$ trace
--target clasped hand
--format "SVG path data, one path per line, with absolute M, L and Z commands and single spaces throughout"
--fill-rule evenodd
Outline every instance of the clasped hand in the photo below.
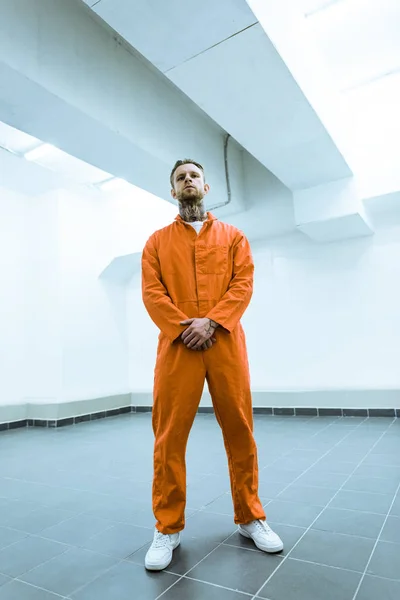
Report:
M 211 347 L 216 340 L 213 336 L 215 328 L 211 323 L 210 319 L 206 318 L 193 318 L 180 322 L 181 325 L 188 325 L 187 329 L 182 333 L 181 338 L 188 349 L 197 350 L 205 350 Z

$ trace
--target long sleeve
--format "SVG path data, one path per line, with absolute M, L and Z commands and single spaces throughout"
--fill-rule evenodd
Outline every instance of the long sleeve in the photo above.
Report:
M 253 291 L 253 282 L 254 266 L 250 246 L 246 237 L 241 233 L 239 239 L 235 244 L 233 256 L 233 276 L 226 292 L 218 303 L 206 316 L 211 319 L 230 332 L 235 328 L 250 302 Z
M 184 313 L 175 306 L 169 296 L 166 288 L 162 282 L 161 274 L 161 270 L 156 248 L 154 247 L 153 238 L 150 238 L 146 244 L 142 254 L 142 295 L 144 304 L 152 320 L 157 326 L 172 342 L 179 337 L 185 329 L 179 323 L 189 318 Z

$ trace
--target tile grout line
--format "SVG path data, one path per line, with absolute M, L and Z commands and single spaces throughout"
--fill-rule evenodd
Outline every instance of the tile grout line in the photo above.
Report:
M 66 552 L 71 549 L 82 549 L 90 552 L 94 552 L 103 556 L 113 556 L 86 548 L 79 544 L 73 544 L 69 542 L 65 542 L 52 538 L 40 534 L 44 533 L 48 529 L 61 525 L 77 517 L 85 516 L 87 512 L 79 512 L 72 516 L 35 533 L 28 532 L 18 529 L 12 527 L 4 526 L 6 528 L 16 532 L 25 534 L 25 538 L 15 541 L 1 549 L 0 552 L 10 547 L 19 543 L 26 538 L 36 538 L 58 544 L 68 546 Z M 103 530 L 99 531 L 86 539 L 85 542 L 87 542 L 93 538 L 106 532 L 117 525 L 121 525 L 133 527 L 137 527 L 139 529 L 147 530 L 152 533 L 154 532 L 154 528 L 145 527 L 125 522 L 115 521 L 108 519 L 101 519 L 103 520 L 107 520 L 112 523 Z M 139 551 L 144 546 L 149 542 L 147 542 L 133 552 Z M 113 557 L 121 560 L 123 560 L 119 557 Z M 36 565 L 34 568 L 41 565 Z M 29 569 L 27 572 L 33 569 Z
M 374 545 L 370 556 L 363 573 L 360 581 L 357 588 L 352 600 L 356 600 L 356 598 L 367 573 L 367 571 L 371 562 L 377 546 L 379 542 L 384 528 L 389 518 L 392 509 L 400 490 L 400 482 L 395 493 L 387 514 Z
M 283 455 L 276 458 L 270 463 L 268 464 L 260 470 L 260 473 L 273 465 L 280 460 L 287 457 L 294 451 L 300 449 L 296 446 L 293 446 L 285 453 Z M 311 439 L 315 437 L 331 427 L 339 420 L 344 419 L 341 417 L 333 421 L 332 421 L 327 425 L 314 433 L 310 438 Z M 309 468 L 313 467 L 317 463 L 313 463 Z M 313 417 L 310 421 L 316 418 L 318 417 Z M 324 458 L 325 454 L 324 455 L 319 458 Z
M 163 596 L 166 592 L 177 584 L 180 580 L 184 578 L 195 568 L 202 562 L 218 549 L 224 542 L 233 536 L 236 532 L 236 530 L 230 534 L 221 542 L 199 561 L 187 571 L 175 582 L 168 588 L 158 596 L 157 596 L 155 600 L 157 600 Z
M 326 567 L 332 569 L 354 573 L 358 575 L 362 575 L 363 571 L 361 570 L 350 569 L 345 567 L 340 567 L 320 562 L 310 561 L 312 560 L 307 560 L 299 558 L 292 557 L 291 560 L 302 563 L 320 566 Z
M 272 466 L 277 462 L 283 458 L 285 458 L 298 448 L 296 447 L 291 447 L 288 451 L 281 456 L 279 456 L 260 470 L 260 473 L 266 469 Z M 318 435 L 335 424 L 338 421 L 343 419 L 343 417 L 340 417 L 324 426 L 310 437 L 310 439 Z M 201 513 L 205 508 L 224 495 L 231 493 L 229 492 L 225 492 L 213 500 L 208 504 L 197 510 Z M 316 464 L 321 459 L 325 457 L 326 453 L 309 467 L 301 473 L 300 477 Z M 297 478 L 283 489 L 278 495 L 282 493 L 293 483 L 297 480 Z M 305 422 L 310 422 L 315 419 L 319 419 L 317 416 L 313 416 Z M 268 503 L 262 506 L 265 507 L 277 498 L 268 499 Z M 226 513 L 220 513 L 208 510 L 207 512 L 211 513 L 216 514 L 226 515 Z M 338 443 L 347 437 L 347 433 Z M 226 516 L 231 516 L 230 514 Z
M 123 562 L 123 560 L 117 557 L 100 553 L 95 553 L 104 557 L 111 558 L 116 560 L 116 562 L 108 568 L 104 570 L 101 574 L 96 576 L 74 590 L 67 596 L 61 596 L 61 598 L 69 599 L 71 595 L 80 590 L 87 585 L 95 581 L 95 580 Z M 19 578 L 33 571 L 37 568 L 50 562 L 54 559 L 60 557 L 64 554 L 72 549 L 81 549 L 86 550 L 83 548 L 74 546 L 70 546 L 66 551 L 54 556 L 40 564 L 22 573 L 16 577 L 12 578 L 13 581 L 16 580 L 27 585 L 37 588 L 38 586 L 34 585 Z M 60 595 L 53 591 L 47 588 L 38 588 L 50 593 Z
M 110 567 L 106 569 L 101 574 L 96 576 L 72 592 L 74 593 L 94 581 L 99 577 L 113 568 L 117 565 L 123 562 L 138 566 L 137 564 L 127 558 L 118 557 L 114 555 L 96 551 L 86 548 L 80 545 L 74 545 L 70 543 L 62 542 L 49 538 L 43 537 L 38 534 L 27 534 L 27 537 L 31 537 L 40 539 L 64 546 L 67 548 L 62 552 L 27 570 L 17 576 L 10 579 L 17 580 L 27 584 L 29 583 L 19 578 L 44 565 L 72 550 L 83 550 L 107 558 L 114 559 L 116 562 Z M 104 533 L 113 527 L 111 526 L 100 532 L 89 537 L 87 541 L 94 537 L 100 533 Z M 18 540 L 2 549 L 9 548 L 22 540 Z M 148 544 L 148 541 L 133 553 L 139 552 L 142 548 Z M 51 593 L 56 593 L 50 590 L 42 588 Z M 36 588 L 33 584 L 29 584 Z M 5 576 L 9 577 L 8 575 L 4 574 Z M 149 531 L 153 531 L 151 528 Z
M 247 592 L 245 592 L 224 586 L 210 582 L 205 581 L 185 575 L 184 575 L 180 578 L 201 583 L 208 585 L 210 585 L 213 587 L 230 591 L 246 596 L 251 600 L 252 596 L 252 594 Z
M 67 600 L 67 597 L 57 593 L 58 592 L 51 591 L 45 588 L 40 587 L 36 585 L 22 580 L 17 577 L 11 579 L 11 582 L 15 581 L 16 581 L 23 584 L 38 590 L 53 594 L 59 598 L 63 600 Z M 5 585 L 8 585 L 10 582 L 9 582 Z
M 238 550 L 250 552 L 264 555 L 266 553 L 262 551 L 256 548 L 257 547 L 251 548 L 243 546 L 238 546 L 236 545 L 223 542 L 223 545 L 229 548 L 234 548 Z M 280 559 L 284 557 L 278 554 L 275 556 Z
M 352 430 L 341 438 L 334 446 L 330 448 L 312 464 L 307 468 L 298 476 L 278 493 L 275 498 L 276 499 L 300 479 L 309 471 L 313 468 L 344 440 L 352 434 L 354 430 Z M 359 463 L 342 485 L 345 485 L 348 479 L 354 472 L 358 467 L 360 463 Z M 359 423 L 355 430 L 359 428 L 365 420 L 364 420 Z M 376 443 L 381 440 L 381 435 L 370 450 L 374 447 Z M 310 487 L 323 487 L 321 486 L 314 486 L 310 485 Z M 321 489 L 331 489 L 329 488 L 323 488 Z M 364 460 L 366 455 L 365 455 L 363 459 Z
M 323 563 L 321 563 L 309 560 L 301 559 L 302 558 L 291 557 L 291 560 L 294 561 L 309 564 L 326 567 L 332 569 L 354 573 L 359 575 L 363 575 L 363 571 L 359 570 L 359 571 L 353 569 L 349 569 L 345 567 L 340 567 Z M 387 577 L 379 576 L 374 574 L 373 577 L 378 578 L 384 580 L 399 582 L 400 580 Z M 400 545 L 394 542 L 394 545 L 400 546 Z
M 394 582 L 398 584 L 399 583 L 399 579 L 395 579 L 387 577 L 385 577 L 373 574 L 373 576 L 371 573 L 371 577 L 375 579 L 381 579 L 379 580 Z
M 171 589 L 181 581 L 184 577 L 185 576 L 180 576 L 179 579 L 172 584 L 167 588 L 159 595 L 155 598 L 155 600 L 159 600 L 159 598 L 160 598 Z
M 61 489 L 81 493 L 89 493 L 95 494 L 102 497 L 109 498 L 114 498 L 113 494 L 109 494 L 102 492 L 94 492 L 87 488 L 83 489 L 68 486 L 62 487 L 64 486 L 54 485 L 48 484 L 25 479 L 16 478 L 14 477 L 4 476 L 1 478 L 10 481 L 16 481 L 24 483 L 32 484 L 44 487 L 49 487 L 54 490 L 58 490 Z M 13 498 L 3 497 L 1 498 L 17 501 L 22 501 L 24 497 Z M 123 480 L 127 479 L 125 477 L 113 478 L 115 477 L 110 477 L 110 479 Z M 133 500 L 136 498 L 127 496 L 125 498 Z M 43 507 L 52 507 L 52 505 L 44 504 Z M 142 482 L 136 482 L 139 483 L 149 483 L 147 480 Z M 88 474 L 89 472 L 82 471 L 84 474 Z M 65 472 L 69 472 L 66 469 Z
M 343 508 L 339 508 L 335 507 L 335 510 L 339 511 L 348 512 L 367 514 L 371 514 L 378 517 L 386 516 L 382 513 L 377 513 L 369 511 L 364 511 L 353 509 Z M 348 537 L 356 537 L 368 540 L 373 540 L 374 538 L 362 536 L 362 535 L 344 533 L 342 532 L 335 532 L 328 530 L 318 530 L 321 531 L 325 531 L 330 533 L 334 533 Z M 300 525 L 295 525 L 286 523 L 279 521 L 273 520 L 275 521 L 270 521 L 275 525 L 282 525 L 289 528 L 298 529 L 304 529 L 307 527 Z M 211 514 L 230 517 L 232 514 L 222 513 L 215 513 L 207 513 Z M 391 544 L 400 545 L 400 542 L 386 541 L 385 539 L 385 543 Z M 274 500 L 270 500 L 269 502 L 263 505 L 264 508 L 268 506 Z M 228 544 L 224 541 L 223 544 L 239 548 L 239 546 L 235 546 L 232 544 Z M 398 519 L 400 522 L 400 516 L 394 515 L 393 516 L 394 519 Z M 147 544 L 144 545 L 133 553 L 133 554 L 137 552 Z M 259 550 L 253 550 L 257 552 L 263 553 L 263 551 Z M 318 506 L 317 508 L 326 508 L 326 506 L 322 507 Z M 240 546 L 241 549 L 248 549 L 250 548 L 245 548 Z M 288 501 L 283 502 L 293 503 L 294 502 Z
M 38 567 L 46 564 L 55 558 L 61 556 L 67 552 L 72 549 L 76 549 L 76 547 L 53 540 L 49 540 L 48 538 L 39 538 L 64 546 L 68 547 L 62 552 L 54 556 L 53 556 L 46 560 L 33 567 L 28 569 L 22 573 L 15 577 L 12 577 L 13 580 L 18 578 L 32 571 Z M 16 541 L 18 542 L 14 542 L 3 549 L 8 549 L 21 541 L 21 540 Z M 39 537 L 41 536 L 29 535 L 26 537 Z M 4 573 L 3 575 L 10 576 Z M 45 591 L 50 591 L 49 589 Z
M 103 571 L 99 574 L 98 574 L 88 581 L 78 587 L 71 592 L 66 598 L 66 600 L 70 600 L 72 597 L 74 595 L 81 590 L 88 586 L 95 581 L 106 574 L 114 568 L 124 562 L 124 560 L 122 559 L 117 559 L 117 561 L 112 565 Z M 130 563 L 133 565 L 137 566 L 139 566 L 134 563 Z M 51 590 L 46 590 L 49 591 Z
M 257 600 L 257 598 L 264 588 L 269 582 L 278 570 L 286 561 L 294 550 L 304 537 L 310 530 L 314 524 L 328 507 L 334 499 L 339 493 L 347 482 L 352 476 L 357 469 L 364 461 L 367 456 L 371 453 L 374 448 L 381 440 L 387 432 L 393 425 L 394 419 L 389 426 L 379 437 L 362 459 L 359 463 L 357 463 L 354 469 L 348 476 L 331 499 L 327 504 L 315 518 L 310 525 L 284 558 L 280 564 L 276 568 L 273 572 L 267 579 L 253 597 L 252 600 Z M 369 417 L 360 422 L 358 426 L 354 429 L 358 429 Z M 332 447 L 334 448 L 341 442 L 339 442 Z M 349 432 L 346 437 L 353 432 Z
M 6 525 L 0 526 L 16 532 L 25 534 L 26 537 L 35 537 L 49 541 L 74 547 L 83 547 L 81 546 L 68 543 L 41 535 L 43 533 L 48 529 L 61 525 L 77 517 L 90 516 L 87 511 L 78 512 L 71 516 L 45 528 L 36 532 L 29 532 Z M 111 529 L 117 525 L 122 525 L 150 531 L 152 534 L 155 528 L 142 526 L 125 521 L 114 521 L 116 520 L 102 517 L 92 517 L 101 520 L 108 521 L 111 523 L 106 526 L 104 530 L 99 531 L 88 537 L 86 541 L 87 541 Z M 2 550 L 17 543 L 22 540 L 18 540 L 2 548 Z M 47 505 L 44 505 L 43 508 L 53 508 Z M 28 516 L 32 515 L 28 512 Z M 194 514 L 189 516 L 194 516 Z

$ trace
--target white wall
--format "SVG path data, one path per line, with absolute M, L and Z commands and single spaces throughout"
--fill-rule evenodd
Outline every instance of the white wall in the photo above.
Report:
M 0 193 L 0 262 L 2 275 L 0 301 L 0 405 L 31 403 L 55 403 L 129 393 L 128 336 L 126 325 L 126 291 L 124 286 L 99 276 L 113 257 L 121 253 L 138 250 L 155 227 L 163 227 L 176 213 L 174 206 L 146 195 L 144 204 L 135 190 L 128 193 L 104 193 L 82 186 L 66 185 L 60 176 L 57 190 L 54 173 L 15 156 L 7 164 L 6 186 Z M 20 181 L 28 182 L 31 175 L 30 196 L 10 190 L 11 185 L 18 189 Z
M 129 379 L 130 389 L 135 393 L 152 391 L 154 367 L 157 347 L 158 329 L 150 319 L 143 305 L 141 290 L 141 280 L 140 275 L 138 272 L 133 278 L 127 290 L 127 326 L 129 342 Z M 143 402 L 145 405 L 149 402 Z
M 372 238 L 325 245 L 314 244 L 299 234 L 253 247 L 256 268 L 255 291 L 252 303 L 243 321 L 247 333 L 253 390 L 310 390 L 387 389 L 400 387 L 400 373 L 398 367 L 398 357 L 400 350 L 400 227 L 380 231 Z
M 148 194 L 125 187 L 116 193 L 59 191 L 60 272 L 63 371 L 62 400 L 71 400 L 129 393 L 129 364 L 126 304 L 126 287 L 111 278 L 99 278 L 112 258 L 141 249 L 145 241 L 154 229 L 162 227 L 171 221 L 176 213 L 174 206 Z
M 61 243 L 59 232 L 59 205 L 57 192 L 53 191 L 27 198 L 24 204 L 23 218 L 24 222 L 24 245 L 25 249 L 24 264 L 24 303 L 17 315 L 22 324 L 24 336 L 22 345 L 24 361 L 21 372 L 25 385 L 22 401 L 36 403 L 60 402 L 62 390 L 62 355 L 61 322 L 60 271 L 59 267 Z M 25 174 L 22 161 L 18 161 L 19 171 L 13 173 L 23 178 Z
M 24 222 L 23 217 L 26 199 L 13 193 L 6 189 L 0 187 L 0 272 L 1 276 L 0 293 L 0 390 L 0 404 L 4 404 L 18 402 L 24 394 L 23 380 L 21 374 L 23 363 L 23 323 L 21 318 L 25 296 L 24 281 Z
M 72 400 L 98 397 L 128 392 L 128 377 L 127 338 L 124 326 L 125 312 L 125 294 L 123 288 L 101 281 L 99 276 L 113 250 L 112 212 L 119 204 L 96 193 L 59 192 L 60 263 L 59 267 L 61 308 L 62 378 L 62 400 Z M 131 215 L 127 214 L 126 219 L 129 223 Z

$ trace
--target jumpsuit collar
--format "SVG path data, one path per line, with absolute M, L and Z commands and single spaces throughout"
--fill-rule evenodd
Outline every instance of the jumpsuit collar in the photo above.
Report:
M 216 218 L 212 213 L 208 212 L 206 212 L 207 216 L 208 217 L 206 222 L 209 221 L 213 221 L 217 220 L 217 216 Z M 185 224 L 185 222 L 182 218 L 180 214 L 178 214 L 174 220 L 182 223 Z

